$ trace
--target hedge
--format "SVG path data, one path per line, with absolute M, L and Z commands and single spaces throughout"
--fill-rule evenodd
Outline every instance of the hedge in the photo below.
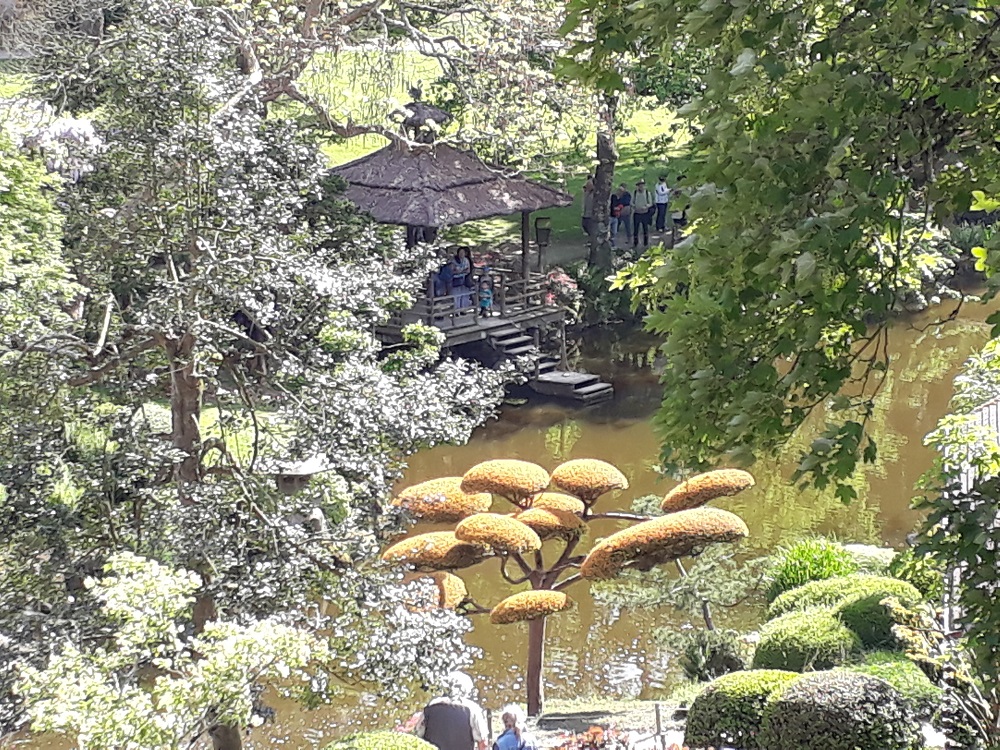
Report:
M 918 724 L 906 699 L 886 681 L 866 675 L 837 670 L 801 676 L 768 702 L 763 715 L 759 744 L 769 750 L 915 750 L 923 746 Z
M 903 695 L 911 704 L 918 716 L 928 718 L 934 714 L 943 695 L 943 690 L 934 684 L 920 668 L 903 653 L 888 651 L 876 651 L 864 655 L 859 663 L 843 667 L 849 671 L 864 674 L 885 680 Z
M 856 634 L 848 628 L 827 608 L 818 608 L 802 612 L 791 612 L 767 623 L 762 627 L 752 666 L 758 669 L 777 669 L 797 672 L 826 669 L 843 663 L 862 650 L 862 643 Z
M 739 750 L 768 750 L 757 743 L 765 707 L 770 698 L 798 677 L 797 673 L 775 670 L 753 670 L 728 674 L 713 681 L 694 700 L 688 712 L 684 741 L 686 745 L 695 748 L 727 746 Z
M 846 600 L 874 595 L 897 597 L 903 605 L 911 606 L 923 601 L 920 592 L 911 584 L 889 577 L 855 574 L 811 582 L 783 594 L 773 601 L 768 609 L 768 614 L 771 619 L 793 611 L 800 611 L 817 606 L 837 606 Z

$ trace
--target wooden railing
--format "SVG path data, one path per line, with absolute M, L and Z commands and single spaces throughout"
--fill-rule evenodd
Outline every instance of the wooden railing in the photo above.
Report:
M 474 325 L 480 313 L 479 285 L 485 273 L 478 269 L 472 273 L 473 287 L 455 287 L 452 293 L 440 296 L 434 295 L 433 283 L 429 280 L 424 298 L 418 300 L 410 310 L 393 316 L 388 327 L 399 328 L 406 324 L 418 321 L 442 328 L 452 328 L 467 325 Z M 540 307 L 546 304 L 546 279 L 543 274 L 531 273 L 528 279 L 508 268 L 491 268 L 489 274 L 493 281 L 492 312 L 503 318 L 520 313 L 532 307 Z

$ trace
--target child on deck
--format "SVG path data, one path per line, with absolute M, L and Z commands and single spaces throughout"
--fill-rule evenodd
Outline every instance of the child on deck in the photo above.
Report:
M 481 317 L 488 317 L 492 315 L 492 307 L 493 293 L 490 280 L 485 278 L 481 280 L 479 290 L 479 305 Z

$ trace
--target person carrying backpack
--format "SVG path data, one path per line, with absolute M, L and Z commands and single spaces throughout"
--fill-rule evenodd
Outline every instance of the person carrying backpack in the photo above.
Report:
M 504 729 L 493 744 L 493 750 L 537 750 L 537 746 L 532 736 L 526 731 L 525 716 L 522 710 L 517 705 L 509 705 L 503 709 L 502 718 Z
M 636 184 L 635 190 L 632 198 L 633 216 L 633 247 L 638 250 L 641 229 L 643 236 L 643 248 L 649 248 L 649 239 L 650 223 L 655 207 L 651 194 L 646 188 L 644 179 L 640 179 Z

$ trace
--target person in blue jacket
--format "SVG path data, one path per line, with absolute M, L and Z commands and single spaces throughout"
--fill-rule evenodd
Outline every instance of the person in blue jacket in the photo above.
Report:
M 502 718 L 504 729 L 493 744 L 493 750 L 538 750 L 533 737 L 527 732 L 525 721 L 525 715 L 519 706 L 509 705 L 503 709 Z

